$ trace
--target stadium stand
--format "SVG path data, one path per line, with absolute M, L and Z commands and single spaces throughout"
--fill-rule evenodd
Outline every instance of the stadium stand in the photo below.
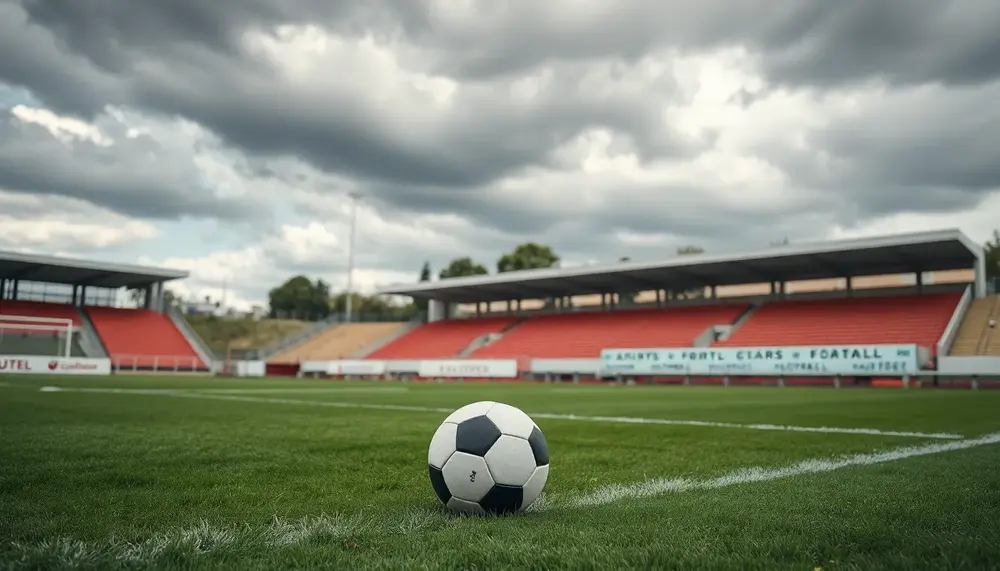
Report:
M 996 294 L 972 300 L 964 318 L 951 350 L 950 355 L 955 356 L 1000 355 L 1000 333 L 997 333 L 995 324 L 1000 320 L 1000 295 Z M 992 319 L 994 326 L 989 326 Z
M 354 323 L 335 325 L 301 344 L 284 350 L 268 359 L 268 363 L 294 363 L 309 360 L 333 360 L 350 358 L 366 346 L 379 339 L 391 335 L 406 324 L 397 323 Z
M 476 319 L 461 319 L 438 321 L 421 326 L 378 349 L 366 357 L 370 359 L 428 359 L 453 357 L 457 355 L 478 339 L 486 335 L 500 333 L 517 323 L 520 319 L 512 317 L 488 317 Z
M 801 300 L 767 303 L 760 307 L 725 340 L 714 344 L 721 347 L 754 346 L 791 346 L 845 344 L 904 344 L 913 343 L 933 349 L 952 317 L 962 293 L 947 292 L 918 295 L 879 296 L 844 299 Z
M 602 348 L 691 347 L 696 339 L 714 325 L 729 325 L 750 308 L 749 304 L 683 307 L 664 309 L 628 309 L 615 312 L 586 312 L 537 316 L 528 319 L 514 327 L 499 339 L 472 352 L 469 356 L 475 358 L 598 358 Z
M 84 307 L 107 349 L 112 361 L 123 367 L 148 368 L 166 368 L 177 367 L 202 369 L 207 366 L 199 356 L 188 340 L 166 314 L 144 309 L 126 309 L 103 307 Z
M 70 319 L 80 333 L 77 337 L 81 348 L 90 357 L 109 358 L 113 368 L 184 370 L 208 369 L 211 365 L 192 344 L 201 340 L 192 338 L 172 319 L 164 301 L 163 284 L 168 281 L 188 277 L 188 272 L 161 268 L 81 260 L 13 252 L 0 252 L 0 312 L 10 315 Z M 110 307 L 118 304 L 124 289 L 143 292 L 139 309 L 121 309 Z

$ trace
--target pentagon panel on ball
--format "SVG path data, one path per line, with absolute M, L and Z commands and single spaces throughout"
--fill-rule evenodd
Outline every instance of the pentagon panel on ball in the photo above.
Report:
M 544 434 L 528 415 L 516 407 L 490 401 L 482 401 L 463 406 L 448 416 L 433 435 L 428 451 L 428 467 L 432 488 L 440 500 L 452 511 L 468 514 L 509 514 L 525 510 L 539 497 L 546 483 L 549 469 L 549 452 Z

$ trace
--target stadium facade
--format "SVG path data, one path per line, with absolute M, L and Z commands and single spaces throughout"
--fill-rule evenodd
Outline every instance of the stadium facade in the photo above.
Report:
M 389 324 L 323 323 L 235 368 L 239 374 L 404 377 L 577 380 L 606 379 L 669 382 L 859 384 L 907 383 L 912 379 L 958 377 L 969 384 L 1000 375 L 1000 336 L 993 333 L 1000 306 L 987 284 L 983 248 L 956 229 L 851 240 L 779 246 L 742 254 L 677 256 L 666 261 L 534 270 L 384 287 L 378 293 L 429 301 L 426 322 Z M 24 319 L 57 319 L 70 324 L 80 340 L 77 357 L 108 360 L 111 371 L 163 370 L 220 372 L 221 364 L 176 310 L 163 306 L 163 283 L 187 277 L 187 272 L 0 252 L 0 315 L 14 319 L 6 324 L 0 316 L 0 355 L 12 356 L 8 350 Z M 143 291 L 138 309 L 108 308 L 124 288 Z M 24 293 L 40 283 L 53 284 L 58 295 L 26 300 Z M 22 338 L 19 347 L 34 346 Z

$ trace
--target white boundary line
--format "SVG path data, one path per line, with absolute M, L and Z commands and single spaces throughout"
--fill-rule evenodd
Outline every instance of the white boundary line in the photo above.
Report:
M 715 478 L 700 481 L 683 478 L 669 479 L 655 479 L 628 485 L 607 485 L 570 500 L 563 504 L 555 503 L 554 508 L 577 508 L 594 506 L 694 490 L 711 490 L 736 485 L 768 481 L 809 474 L 823 473 L 851 467 L 872 465 L 898 461 L 915 457 L 932 455 L 1000 443 L 1000 432 L 979 437 L 951 442 L 902 447 L 884 451 L 834 458 L 805 460 L 795 464 L 779 468 L 753 467 L 739 469 Z
M 117 541 L 113 538 L 103 542 L 88 542 L 67 538 L 57 538 L 33 544 L 10 543 L 9 554 L 25 567 L 57 564 L 63 567 L 99 567 L 122 563 L 155 567 L 167 556 L 176 561 L 179 555 L 191 560 L 221 552 L 234 552 L 234 556 L 242 555 L 246 547 L 280 549 L 319 539 L 326 541 L 348 539 L 362 534 L 405 535 L 431 531 L 466 516 L 452 516 L 439 509 L 413 509 L 389 518 L 379 519 L 362 516 L 322 515 L 287 521 L 276 518 L 267 526 L 255 527 L 245 524 L 216 528 L 204 521 L 192 527 L 169 530 L 137 543 Z M 604 486 L 580 496 L 553 503 L 543 496 L 528 511 L 533 512 L 579 509 L 696 490 L 708 490 L 885 463 L 1000 443 L 1000 432 L 959 441 L 896 448 L 884 451 L 837 458 L 813 459 L 778 468 L 752 467 L 738 470 L 707 480 L 673 479 L 656 479 L 634 484 Z
M 964 436 L 952 433 L 932 433 L 901 431 L 891 431 L 867 428 L 813 427 L 764 424 L 745 424 L 722 422 L 629 417 L 585 416 L 569 414 L 529 413 L 531 417 L 538 419 L 580 421 L 605 423 L 667 425 L 769 431 L 902 437 L 947 440 L 961 440 Z M 271 398 L 207 393 L 165 389 L 134 389 L 43 387 L 39 390 L 50 392 L 81 392 L 167 396 L 181 398 L 208 399 L 269 404 L 297 405 L 354 409 L 384 410 L 450 414 L 454 409 L 421 406 L 323 401 L 310 401 L 293 399 Z

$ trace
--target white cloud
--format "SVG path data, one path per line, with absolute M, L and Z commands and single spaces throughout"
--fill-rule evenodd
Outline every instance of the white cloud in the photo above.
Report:
M 89 141 L 97 145 L 106 146 L 112 144 L 111 140 L 95 125 L 76 119 L 58 115 L 50 110 L 42 108 L 29 107 L 24 105 L 15 105 L 11 110 L 12 115 L 25 123 L 37 124 L 45 128 L 54 136 L 65 142 L 75 139 Z
M 161 232 L 153 223 L 128 218 L 80 202 L 55 198 L 7 193 L 0 190 L 0 248 L 21 251 L 45 249 L 79 253 L 121 246 L 158 237 Z

